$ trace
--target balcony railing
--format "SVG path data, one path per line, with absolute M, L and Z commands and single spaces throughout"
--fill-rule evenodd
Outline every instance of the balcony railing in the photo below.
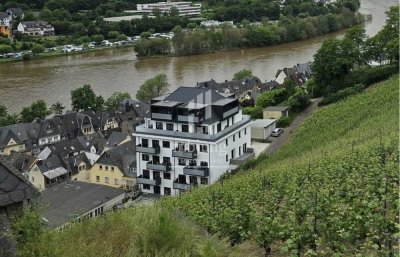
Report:
M 172 151 L 172 156 L 175 157 L 184 158 L 193 159 L 197 157 L 197 150 L 191 151 L 182 151 L 177 148 L 176 149 Z
M 151 147 L 147 146 L 143 146 L 140 144 L 136 146 L 136 151 L 138 152 L 150 154 L 159 154 L 160 152 L 160 147 L 158 146 Z
M 195 139 L 209 141 L 215 141 L 229 133 L 234 131 L 243 126 L 248 124 L 252 122 L 250 116 L 244 114 L 242 120 L 221 131 L 217 133 L 212 135 L 200 133 L 193 133 L 177 131 L 161 130 L 146 128 L 144 124 L 140 125 L 136 127 L 135 135 L 148 135 L 165 136 L 177 138 Z
M 182 183 L 181 183 L 177 180 L 175 180 L 173 184 L 173 189 L 186 190 L 184 191 L 189 190 L 191 189 L 193 185 L 192 184 Z
M 157 186 L 161 184 L 161 178 L 158 177 L 158 178 L 153 179 L 143 178 L 143 175 L 139 175 L 141 176 L 137 177 L 137 183 L 140 184 L 144 184 L 148 185 Z
M 245 152 L 240 156 L 234 159 L 232 159 L 230 160 L 230 164 L 239 165 L 244 162 L 255 157 L 254 149 L 252 148 L 247 148 Z
M 224 119 L 229 116 L 233 114 L 238 112 L 239 111 L 239 107 L 235 107 L 223 113 L 223 117 Z
M 151 161 L 146 163 L 146 167 L 147 169 L 161 171 L 166 172 L 171 170 L 171 164 L 169 163 L 154 163 Z
M 185 122 L 192 122 L 196 123 L 200 122 L 200 121 L 199 117 L 193 116 L 188 116 L 178 115 L 178 121 Z
M 151 113 L 152 120 L 153 119 L 157 119 L 168 120 L 172 120 L 172 114 L 155 113 Z
M 209 176 L 209 167 L 203 166 L 187 166 L 183 168 L 183 171 L 184 175 L 188 175 L 195 176 L 205 177 Z

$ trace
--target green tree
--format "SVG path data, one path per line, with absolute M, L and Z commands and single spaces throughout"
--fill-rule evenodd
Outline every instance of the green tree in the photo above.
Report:
M 71 99 L 72 103 L 71 103 L 73 111 L 79 112 L 80 111 L 85 111 L 91 109 L 94 111 L 97 111 L 102 109 L 104 103 L 104 99 L 100 96 L 96 96 L 90 85 L 86 84 L 84 86 L 71 91 Z
M 104 36 L 100 34 L 95 34 L 97 35 L 94 35 L 90 38 L 97 43 L 101 43 L 104 39 Z
M 253 74 L 251 70 L 249 69 L 245 69 L 241 70 L 237 72 L 233 75 L 233 80 L 239 81 L 240 80 L 248 78 L 256 78 Z
M 107 35 L 109 39 L 115 39 L 121 34 L 117 31 L 109 31 Z
M 127 40 L 127 36 L 124 34 L 120 34 L 117 36 L 117 40 L 120 41 L 122 41 Z
M 0 45 L 0 54 L 5 54 L 13 52 L 15 50 L 11 47 L 13 46 L 7 45 Z
M 45 49 L 43 45 L 39 44 L 35 44 L 32 48 L 31 50 L 34 54 L 38 54 L 44 52 Z
M 20 121 L 26 123 L 32 122 L 35 118 L 43 119 L 47 116 L 51 114 L 51 112 L 47 107 L 46 103 L 42 100 L 39 100 L 34 102 L 29 106 L 23 108 L 20 114 Z
M 151 35 L 151 33 L 149 32 L 142 32 L 140 35 L 141 38 L 148 39 Z
M 58 100 L 56 103 L 52 104 L 52 106 L 50 108 L 54 115 L 56 116 L 60 116 L 62 115 L 65 108 L 65 106 L 63 106 Z
M 130 99 L 131 99 L 131 97 L 129 93 L 125 92 L 115 92 L 106 100 L 105 104 L 106 110 L 111 111 L 116 110 L 123 100 Z
M 162 95 L 166 93 L 168 89 L 169 85 L 168 81 L 167 80 L 167 76 L 164 74 L 159 74 L 154 77 L 150 79 L 146 80 L 144 84 L 140 86 L 140 87 L 136 94 L 136 98 L 139 100 L 143 101 L 147 101 L 151 99 Z

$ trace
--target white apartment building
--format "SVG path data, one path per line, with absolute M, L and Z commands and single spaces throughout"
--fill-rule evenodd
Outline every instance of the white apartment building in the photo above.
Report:
M 169 13 L 174 6 L 179 12 L 179 16 L 197 16 L 201 14 L 201 5 L 200 3 L 196 4 L 192 4 L 192 3 L 188 1 L 184 1 L 176 2 L 166 1 L 168 2 L 162 2 L 143 4 L 137 4 L 137 10 L 144 13 L 148 13 L 152 14 L 154 10 L 158 9 L 161 13 Z
M 207 88 L 180 87 L 169 95 L 156 98 L 151 101 L 150 111 L 143 124 L 136 127 L 135 135 L 136 137 L 137 181 L 142 192 L 163 195 L 177 195 L 183 191 L 189 190 L 194 186 L 202 186 L 216 182 L 224 173 L 230 171 L 231 163 L 242 160 L 251 155 L 251 130 L 250 126 L 252 122 L 249 116 L 243 115 L 237 99 L 234 98 L 234 94 L 222 94 Z

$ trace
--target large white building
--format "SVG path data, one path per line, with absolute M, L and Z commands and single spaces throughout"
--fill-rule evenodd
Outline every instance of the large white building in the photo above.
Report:
M 170 9 L 174 7 L 179 11 L 179 16 L 197 16 L 201 14 L 201 3 L 193 4 L 187 1 L 183 1 L 175 2 L 168 1 L 166 2 L 149 3 L 145 4 L 137 4 L 137 11 L 143 12 L 144 13 L 148 13 L 153 14 L 154 10 L 158 10 L 162 13 L 168 13 L 172 10 Z
M 180 87 L 170 94 L 152 100 L 150 111 L 143 124 L 136 127 L 136 142 L 138 182 L 142 192 L 163 195 L 177 195 L 182 191 L 189 190 L 194 186 L 200 186 L 215 183 L 225 172 L 230 171 L 231 164 L 244 159 L 246 156 L 250 156 L 251 132 L 250 126 L 252 122 L 249 116 L 243 115 L 238 103 L 233 94 L 222 94 L 207 88 Z

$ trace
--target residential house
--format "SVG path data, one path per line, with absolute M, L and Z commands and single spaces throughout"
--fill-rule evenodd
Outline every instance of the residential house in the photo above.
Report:
M 61 159 L 58 155 L 50 155 L 47 159 L 43 160 L 38 160 L 32 167 L 29 172 L 29 180 L 40 192 L 52 185 L 68 179 L 70 175 L 67 170 Z
M 276 120 L 274 119 L 258 119 L 254 121 L 253 122 L 251 126 L 251 139 L 262 140 L 264 140 L 268 138 L 276 127 Z
M 38 146 L 42 146 L 54 143 L 61 141 L 61 130 L 59 126 L 51 119 L 41 120 L 39 119 L 35 121 L 40 124 L 40 129 L 38 137 Z
M 136 126 L 144 121 L 144 118 L 149 111 L 150 105 L 147 103 L 134 100 L 124 100 L 121 104 L 116 112 L 116 114 L 121 122 L 120 127 L 122 132 L 130 135 L 133 133 Z
M 23 153 L 12 151 L 9 156 L 4 156 L 4 158 L 22 174 L 26 177 L 28 178 L 28 173 L 36 161 L 36 157 L 33 156 L 27 153 Z
M 311 68 L 312 63 L 310 62 L 306 62 L 308 63 L 298 64 L 290 68 L 286 68 L 280 69 L 277 72 L 275 76 L 275 81 L 282 86 L 285 81 L 285 80 L 289 80 L 293 82 L 295 86 L 301 86 L 310 78 L 312 73 Z
M 118 205 L 123 204 L 126 198 L 126 191 L 123 189 L 110 187 L 78 181 L 65 181 L 46 190 L 41 193 L 41 204 L 46 207 L 43 214 L 43 219 L 49 228 L 56 229 L 62 229 L 68 226 L 69 224 L 79 222 L 83 220 L 96 217 L 103 214 L 105 212 L 113 210 Z
M 123 144 L 105 152 L 101 156 L 91 168 L 90 171 L 90 182 L 113 187 L 129 189 L 130 190 L 136 190 L 136 171 L 135 173 L 136 161 L 135 144 L 132 140 L 128 142 Z
M 51 25 L 46 21 L 21 21 L 18 26 L 17 29 L 20 33 L 25 34 L 32 36 L 47 36 L 54 35 L 55 33 L 54 27 Z
M 0 155 L 10 155 L 11 151 L 15 151 L 19 152 L 29 150 L 36 146 L 36 141 L 38 130 L 38 126 L 35 124 L 29 124 L 19 123 L 11 125 L 0 127 Z
M 268 106 L 270 107 L 266 107 L 263 111 L 263 119 L 279 119 L 282 117 L 288 117 L 289 115 L 289 111 L 290 107 L 288 106 Z
M 0 37 L 2 34 L 3 38 L 4 36 L 6 37 L 10 37 L 12 36 L 12 32 L 11 27 L 10 27 L 6 25 L 1 25 L 0 23 Z
M 244 158 L 249 153 L 250 139 L 250 126 L 252 122 L 250 117 L 242 114 L 238 100 L 233 96 L 219 93 L 209 88 L 195 87 L 180 87 L 170 94 L 152 99 L 150 112 L 144 123 L 136 127 L 134 135 L 136 139 L 137 171 L 138 175 L 137 181 L 143 193 L 147 193 L 159 195 L 176 195 L 197 185 L 207 185 L 216 182 L 222 175 L 231 170 L 231 162 L 238 158 Z
M 35 199 L 38 195 L 36 190 L 12 165 L 7 162 L 4 158 L 0 157 L 0 232 L 0 256 L 9 257 L 18 257 L 16 243 L 12 234 L 10 218 L 14 216 L 22 213 L 22 206 Z
M 11 16 L 6 12 L 0 12 L 0 25 L 5 25 L 3 26 L 11 27 L 12 23 L 11 25 L 12 20 L 12 16 Z

